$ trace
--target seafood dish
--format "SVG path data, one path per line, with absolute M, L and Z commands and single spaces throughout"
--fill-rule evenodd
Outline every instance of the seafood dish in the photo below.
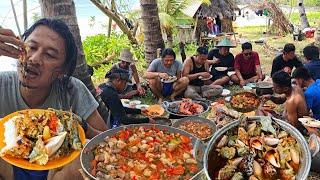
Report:
M 1 149 L 1 157 L 4 158 L 10 157 L 27 160 L 30 163 L 34 163 L 42 166 L 46 165 L 49 161 L 68 156 L 74 151 L 82 150 L 82 144 L 79 133 L 79 118 L 71 112 L 61 111 L 50 109 L 47 110 L 31 109 L 15 112 L 14 115 L 2 124 L 4 128 L 3 137 L 4 145 Z
M 146 114 L 147 116 L 156 117 L 163 115 L 164 111 L 164 109 L 159 105 L 151 105 L 147 107 L 146 110 Z
M 239 117 L 240 117 L 240 113 L 227 107 L 223 104 L 223 103 L 215 102 L 211 104 L 211 111 L 208 115 L 207 118 L 215 122 L 217 129 L 219 129 L 223 127 L 227 124 L 233 121 Z
M 194 122 L 190 120 L 191 121 L 186 121 L 181 123 L 178 127 L 178 128 L 183 130 L 193 135 L 202 140 L 204 140 L 208 138 L 213 135 L 213 130 L 209 125 L 209 124 L 198 122 Z
M 305 168 L 302 162 L 304 162 L 303 157 L 300 141 L 299 141 L 285 130 L 277 123 L 272 121 L 272 119 L 268 117 L 261 117 L 261 121 L 249 121 L 246 116 L 241 115 L 239 125 L 233 126 L 222 134 L 213 146 L 208 155 L 208 173 L 211 179 L 219 179 L 223 180 L 234 179 L 255 179 L 259 180 L 266 179 L 274 179 L 289 180 L 296 179 L 296 177 L 300 168 Z
M 177 133 L 169 132 L 154 126 L 134 126 L 130 127 L 128 128 L 123 128 L 110 135 L 105 136 L 98 144 L 88 148 L 85 147 L 89 152 L 82 151 L 81 160 L 83 166 L 83 158 L 84 154 L 93 153 L 93 158 L 90 163 L 90 170 L 84 168 L 86 172 L 90 171 L 90 176 L 96 179 L 122 179 L 127 180 L 162 179 L 190 179 L 199 172 L 198 162 L 192 153 L 192 145 L 190 137 Z
M 200 104 L 191 100 L 192 99 L 185 98 L 181 101 L 169 104 L 167 107 L 168 110 L 174 113 L 184 115 L 197 115 L 202 113 L 203 111 L 204 113 L 204 109 L 203 105 Z
M 260 101 L 258 97 L 254 94 L 249 92 L 240 92 L 242 93 L 238 93 L 232 96 L 230 101 L 231 107 L 240 112 L 244 112 L 243 113 L 252 111 L 258 108 Z

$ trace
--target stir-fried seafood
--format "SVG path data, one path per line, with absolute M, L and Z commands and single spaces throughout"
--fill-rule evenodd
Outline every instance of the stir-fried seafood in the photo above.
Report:
M 249 92 L 242 92 L 244 93 L 240 93 L 233 96 L 232 97 L 230 102 L 233 108 L 235 108 L 237 110 L 249 110 L 251 111 L 258 107 L 260 102 L 258 98 L 253 94 Z
M 189 179 L 198 172 L 197 162 L 191 152 L 191 141 L 188 137 L 175 133 L 170 133 L 154 128 L 148 128 L 141 127 L 137 128 L 125 129 L 118 132 L 113 136 L 109 137 L 108 136 L 93 150 L 94 158 L 91 163 L 92 167 L 92 175 L 98 178 L 105 179 L 185 179 Z
M 4 125 L 5 129 L 4 136 L 5 147 L 1 149 L 1 156 L 8 155 L 19 158 L 27 159 L 32 163 L 36 163 L 40 165 L 45 165 L 49 160 L 69 155 L 72 151 L 81 149 L 82 147 L 78 132 L 78 121 L 71 112 L 57 111 L 52 109 L 48 110 L 44 110 L 40 112 L 36 112 L 32 110 L 21 111 L 18 115 L 8 120 Z
M 226 132 L 211 151 L 209 155 L 209 169 L 213 170 L 209 172 L 211 179 L 234 179 L 239 177 L 243 177 L 240 179 L 273 179 L 290 180 L 294 179 L 299 169 L 300 164 L 301 150 L 299 145 L 295 138 L 279 127 L 276 123 L 272 123 L 271 119 L 267 118 L 261 119 L 261 121 L 247 122 L 246 117 L 242 116 L 240 125 Z
M 191 121 L 186 121 L 180 124 L 180 126 L 178 128 L 188 132 L 192 134 L 198 138 L 202 140 L 206 139 L 212 135 L 213 134 L 213 130 L 212 129 L 208 124 L 199 122 L 193 122 L 190 120 Z

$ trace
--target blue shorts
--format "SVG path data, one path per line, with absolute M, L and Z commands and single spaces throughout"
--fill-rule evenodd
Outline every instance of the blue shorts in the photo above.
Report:
M 35 170 L 30 170 L 24 169 L 14 166 L 13 165 L 14 179 L 17 180 L 46 180 L 48 175 L 48 170 L 39 171 Z

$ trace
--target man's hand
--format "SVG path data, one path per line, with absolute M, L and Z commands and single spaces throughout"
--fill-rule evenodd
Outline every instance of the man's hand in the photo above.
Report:
M 287 67 L 284 67 L 283 71 L 291 75 L 292 69 L 290 67 L 286 66 Z
M 218 58 L 214 57 L 213 56 L 213 61 L 212 59 L 211 64 L 217 64 L 221 62 Z
M 241 81 L 240 79 L 240 84 L 241 86 L 245 86 L 246 85 L 246 81 L 242 79 Z
M 138 85 L 137 88 L 139 95 L 145 95 L 145 89 L 142 87 L 140 86 L 142 85 Z
M 24 45 L 24 43 L 18 39 L 12 31 L 8 29 L 4 29 L 0 28 L 0 55 L 8 56 L 9 57 L 15 58 L 17 59 L 22 52 L 19 49 L 19 47 L 23 47 Z
M 265 102 L 271 99 L 272 97 L 272 95 L 268 94 L 269 95 L 264 95 L 260 97 L 263 103 L 264 102 Z
M 166 80 L 169 79 L 169 75 L 166 73 L 159 73 L 159 77 L 162 79 Z
M 203 72 L 199 73 L 199 76 L 202 76 L 204 78 L 209 78 L 211 74 L 207 72 Z
M 320 135 L 320 132 L 318 128 L 314 128 L 310 127 L 304 125 L 304 126 L 307 130 L 310 135 L 313 134 L 314 134 L 318 136 Z

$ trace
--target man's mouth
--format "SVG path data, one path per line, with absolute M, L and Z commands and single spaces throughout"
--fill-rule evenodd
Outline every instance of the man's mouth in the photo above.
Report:
M 37 69 L 30 66 L 29 66 L 24 69 L 25 73 L 24 71 L 24 76 L 31 78 L 35 78 L 40 75 L 40 73 Z

